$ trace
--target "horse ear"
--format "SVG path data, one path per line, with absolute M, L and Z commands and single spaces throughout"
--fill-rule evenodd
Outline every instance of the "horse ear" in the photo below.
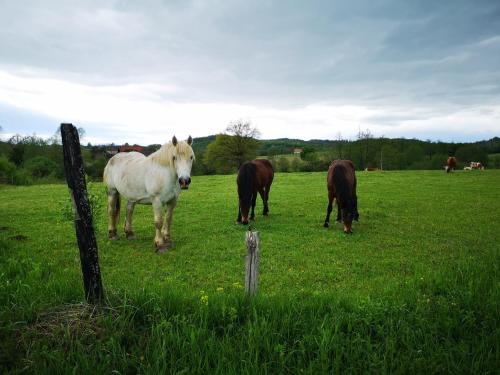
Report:
M 190 145 L 191 146 L 193 142 L 193 140 L 191 136 L 189 136 L 187 140 L 188 145 Z
M 178 142 L 176 136 L 175 138 L 175 134 L 172 139 L 172 143 L 175 147 L 176 146 Z

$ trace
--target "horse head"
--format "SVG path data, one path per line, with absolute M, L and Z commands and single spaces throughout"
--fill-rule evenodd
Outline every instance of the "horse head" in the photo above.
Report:
M 341 209 L 342 222 L 343 222 L 344 229 L 344 233 L 351 234 L 352 232 L 352 224 L 353 220 L 358 220 L 359 215 L 354 212 L 351 210 L 345 209 Z
M 195 159 L 194 153 L 191 146 L 193 141 L 190 135 L 186 141 L 180 141 L 180 143 L 174 135 L 172 139 L 172 144 L 174 147 L 172 154 L 172 162 L 178 177 L 178 181 L 181 189 L 188 189 L 191 182 L 190 176 L 193 162 Z
M 241 223 L 245 225 L 248 224 L 249 220 L 249 214 L 252 203 L 252 199 L 254 197 L 251 195 L 247 195 L 243 196 L 239 196 L 239 202 L 241 217 Z

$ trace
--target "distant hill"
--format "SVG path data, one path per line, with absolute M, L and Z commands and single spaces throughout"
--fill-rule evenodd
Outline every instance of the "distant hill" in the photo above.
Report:
M 261 148 L 258 152 L 259 155 L 276 155 L 292 153 L 295 147 L 308 147 L 318 151 L 322 151 L 336 147 L 340 144 L 356 144 L 365 140 L 356 140 L 352 141 L 344 140 L 313 139 L 307 141 L 299 139 L 281 138 L 275 139 L 267 139 L 260 140 L 261 144 Z M 500 137 L 495 137 L 488 140 L 466 143 L 432 142 L 415 139 L 397 138 L 372 138 L 367 141 L 371 143 L 381 143 L 394 145 L 397 144 L 402 145 L 403 148 L 410 145 L 417 145 L 424 147 L 427 145 L 435 145 L 443 152 L 453 154 L 460 146 L 469 145 L 475 145 L 479 147 L 489 154 L 500 153 Z M 194 138 L 193 147 L 195 153 L 203 153 L 210 142 L 215 140 L 216 135 L 211 135 L 206 137 Z

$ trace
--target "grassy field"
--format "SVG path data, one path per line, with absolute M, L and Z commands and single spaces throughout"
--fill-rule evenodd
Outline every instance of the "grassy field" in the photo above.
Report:
M 382 172 L 358 172 L 359 222 L 353 225 L 354 235 L 343 235 L 340 223 L 322 228 L 326 210 L 326 173 L 277 174 L 270 195 L 270 217 L 261 217 L 262 202 L 258 200 L 256 221 L 252 225 L 261 234 L 259 297 L 249 300 L 243 296 L 246 227 L 234 225 L 237 213 L 235 176 L 195 176 L 189 191 L 183 191 L 174 215 L 172 232 L 174 247 L 167 254 L 156 255 L 153 245 L 154 228 L 151 206 L 138 206 L 134 218 L 135 240 L 107 241 L 104 190 L 100 183 L 92 188 L 101 195 L 102 207 L 95 219 L 101 267 L 108 304 L 96 310 L 82 304 L 83 294 L 79 257 L 72 223 L 62 217 L 68 194 L 65 185 L 44 185 L 25 187 L 0 186 L 0 373 L 86 373 L 92 371 L 126 373 L 368 373 L 498 373 L 500 362 L 500 170 L 446 173 L 442 171 Z

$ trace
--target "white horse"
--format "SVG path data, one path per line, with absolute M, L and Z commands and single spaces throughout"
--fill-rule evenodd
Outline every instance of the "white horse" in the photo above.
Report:
M 143 204 L 152 204 L 154 212 L 154 221 L 156 232 L 154 242 L 158 251 L 163 252 L 170 248 L 171 244 L 170 230 L 173 211 L 176 205 L 181 189 L 188 189 L 191 180 L 190 175 L 193 162 L 195 158 L 192 148 L 192 140 L 191 136 L 185 141 L 178 142 L 174 135 L 172 142 L 165 144 L 158 150 L 147 157 L 138 152 L 118 153 L 109 160 L 104 170 L 103 181 L 107 187 L 108 195 L 108 230 L 109 238 L 114 240 L 118 238 L 116 226 L 119 218 L 120 200 L 120 194 L 128 200 L 126 211 L 125 229 L 126 239 L 134 239 L 132 227 L 132 215 L 136 203 Z M 162 209 L 166 205 L 165 222 L 162 217 Z

